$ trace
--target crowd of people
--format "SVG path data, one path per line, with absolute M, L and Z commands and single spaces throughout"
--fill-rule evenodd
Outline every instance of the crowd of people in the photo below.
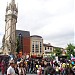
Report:
M 71 61 L 67 61 L 65 62 L 53 60 L 47 61 L 43 59 L 33 59 L 31 58 L 27 59 L 19 58 L 19 60 L 17 59 L 11 59 L 7 62 L 8 61 L 2 60 L 0 63 L 0 67 L 2 75 L 6 74 L 7 75 L 26 75 L 27 73 L 41 75 L 75 75 L 75 62 L 70 60 Z

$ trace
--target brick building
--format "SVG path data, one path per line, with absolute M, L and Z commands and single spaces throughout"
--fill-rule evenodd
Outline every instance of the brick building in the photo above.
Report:
M 18 52 L 22 51 L 24 55 L 25 54 L 29 54 L 30 52 L 30 32 L 29 31 L 17 30 L 16 31 L 16 35 L 19 39 L 19 43 L 20 45 L 19 49 L 20 51 Z

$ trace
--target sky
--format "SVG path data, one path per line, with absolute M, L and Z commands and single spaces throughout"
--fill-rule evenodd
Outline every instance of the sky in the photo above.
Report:
M 15 2 L 18 6 L 18 17 L 16 27 L 17 31 L 18 30 L 30 31 L 30 35 L 37 35 L 42 36 L 44 44 L 45 43 L 51 43 L 51 45 L 58 47 L 64 47 L 62 48 L 68 47 L 66 46 L 70 43 L 74 44 L 75 40 L 74 42 L 75 38 L 74 40 L 75 35 L 73 34 L 75 34 L 74 31 L 75 33 L 74 28 L 74 16 L 75 18 L 74 12 L 75 14 L 74 7 L 74 0 L 15 0 Z M 0 0 L 0 48 L 2 45 L 2 40 L 3 36 L 5 33 L 5 14 L 6 10 L 7 2 L 9 3 L 12 1 L 10 0 Z

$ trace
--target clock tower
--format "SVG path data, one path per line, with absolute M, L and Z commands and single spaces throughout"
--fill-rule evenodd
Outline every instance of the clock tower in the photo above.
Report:
M 7 4 L 5 18 L 5 34 L 4 39 L 5 37 L 4 41 L 5 39 L 4 46 L 4 54 L 14 54 L 16 50 L 16 27 L 17 19 L 18 15 L 17 17 L 18 13 L 18 9 L 15 3 L 15 0 L 10 0 L 12 1 L 8 4 Z

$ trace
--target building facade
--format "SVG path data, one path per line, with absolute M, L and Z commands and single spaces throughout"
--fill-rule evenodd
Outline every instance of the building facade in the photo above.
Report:
M 18 9 L 15 3 L 15 0 L 11 0 L 11 2 L 7 5 L 6 9 L 5 20 L 5 34 L 3 40 L 3 54 L 7 54 L 6 55 L 10 54 L 14 54 L 16 49 L 16 25 L 17 21 Z
M 43 50 L 43 38 L 42 37 L 37 35 L 32 35 L 34 36 L 30 36 L 30 47 L 31 45 L 30 50 L 30 55 L 41 56 L 42 56 L 44 51 Z
M 45 57 L 50 56 L 50 55 L 53 51 L 54 47 L 49 43 L 47 44 L 43 44 L 44 55 L 42 56 Z
M 20 39 L 19 40 L 19 47 L 18 52 L 22 52 L 23 56 L 24 55 L 30 54 L 30 32 L 29 31 L 17 30 L 16 31 L 16 38 Z

